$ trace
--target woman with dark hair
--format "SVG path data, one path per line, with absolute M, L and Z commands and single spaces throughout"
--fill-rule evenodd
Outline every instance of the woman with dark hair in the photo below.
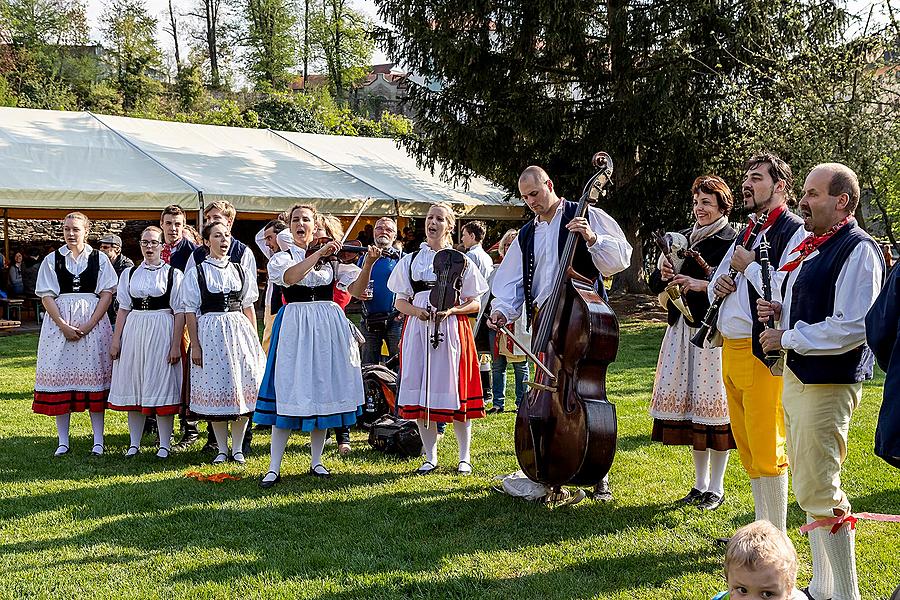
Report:
M 651 438 L 666 445 L 686 445 L 692 447 L 695 470 L 695 483 L 689 493 L 678 502 L 697 505 L 704 510 L 716 510 L 724 500 L 723 480 L 730 450 L 736 447 L 731 431 L 725 391 L 722 377 L 720 348 L 699 349 L 689 342 L 709 306 L 707 290 L 711 273 L 720 262 L 737 235 L 726 219 L 733 205 L 731 190 L 721 178 L 712 175 L 697 178 L 692 186 L 694 226 L 679 233 L 687 239 L 683 262 L 678 272 L 666 256 L 662 254 L 649 282 L 652 292 L 659 294 L 668 310 L 668 325 L 661 346 L 650 409 L 650 413 L 654 420 Z M 683 305 L 692 316 L 690 321 L 665 291 L 671 286 L 676 286 Z

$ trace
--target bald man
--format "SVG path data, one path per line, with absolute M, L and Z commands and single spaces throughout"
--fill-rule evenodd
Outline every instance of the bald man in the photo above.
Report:
M 790 251 L 786 261 L 773 278 L 774 302 L 756 301 L 761 322 L 774 315 L 779 325 L 760 334 L 763 352 L 781 351 L 785 353 L 782 397 L 787 447 L 795 498 L 810 522 L 850 515 L 851 505 L 841 485 L 841 466 L 846 456 L 850 418 L 861 397 L 863 380 L 872 378 L 874 358 L 866 343 L 866 315 L 882 288 L 885 269 L 883 255 L 877 243 L 856 224 L 853 214 L 859 203 L 860 189 L 856 173 L 840 163 L 824 163 L 814 168 L 806 178 L 799 207 L 807 236 Z M 859 600 L 856 569 L 854 535 L 851 522 L 832 529 L 832 524 L 812 530 L 809 537 L 812 552 L 813 576 L 805 595 L 816 600 Z
M 575 217 L 577 204 L 558 196 L 553 182 L 543 168 L 532 165 L 523 171 L 518 180 L 519 195 L 536 216 L 523 226 L 494 275 L 491 291 L 495 298 L 492 304 L 489 326 L 496 329 L 518 318 L 524 309 L 529 326 L 538 309 L 546 302 L 551 293 L 568 233 L 573 232 L 579 235 L 573 262 L 573 270 L 595 282 L 604 299 L 606 295 L 602 280 L 630 266 L 632 248 L 618 225 L 606 212 L 590 206 L 587 217 Z M 607 478 L 595 490 L 594 499 L 611 500 Z

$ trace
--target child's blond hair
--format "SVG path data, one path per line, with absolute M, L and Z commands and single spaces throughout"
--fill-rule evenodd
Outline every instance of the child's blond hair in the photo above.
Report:
M 754 571 L 764 566 L 774 567 L 782 574 L 786 589 L 794 589 L 798 566 L 798 560 L 794 546 L 786 534 L 766 520 L 758 520 L 737 530 L 727 545 L 724 566 L 726 578 L 731 567 L 745 567 Z

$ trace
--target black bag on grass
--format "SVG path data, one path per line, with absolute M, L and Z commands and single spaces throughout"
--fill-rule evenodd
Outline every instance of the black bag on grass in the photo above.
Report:
M 369 431 L 369 442 L 372 447 L 388 454 L 409 458 L 421 456 L 423 447 L 420 435 L 415 421 L 401 419 L 389 414 L 381 417 L 372 424 Z

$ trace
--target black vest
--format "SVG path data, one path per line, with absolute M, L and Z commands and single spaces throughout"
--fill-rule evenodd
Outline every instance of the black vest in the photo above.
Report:
M 60 295 L 74 293 L 88 293 L 95 294 L 100 270 L 100 260 L 99 251 L 93 249 L 88 257 L 87 266 L 78 276 L 73 275 L 66 267 L 66 257 L 58 250 L 54 253 L 55 259 L 54 268 L 60 290 Z
M 414 280 L 412 276 L 412 265 L 419 251 L 420 250 L 416 250 L 411 253 L 411 258 L 409 264 L 409 277 L 413 288 L 414 294 L 418 294 L 420 292 L 430 290 L 434 288 L 436 284 L 436 281 L 426 281 Z
M 184 237 L 175 251 L 170 254 L 169 265 L 174 268 L 184 273 L 188 260 L 197 248 L 197 245 Z
M 772 271 L 776 270 L 780 264 L 785 252 L 791 252 L 786 246 L 797 230 L 803 226 L 803 219 L 786 208 L 784 211 L 768 229 L 764 231 L 767 240 L 770 245 L 769 256 Z M 762 349 L 759 339 L 765 325 L 758 320 L 756 302 L 760 297 L 754 286 L 748 284 L 749 302 L 752 321 L 752 328 L 751 339 L 753 355 L 759 360 L 764 363 L 765 354 Z M 736 242 L 742 242 L 746 232 L 746 228 L 736 237 Z M 760 252 L 757 246 L 754 259 L 755 263 L 760 263 Z
M 283 292 L 284 288 L 278 284 L 272 283 L 272 294 L 269 307 L 270 309 L 270 314 L 275 315 L 281 308 L 284 304 Z
M 167 278 L 166 291 L 160 296 L 151 296 L 144 298 L 137 298 L 130 294 L 131 278 L 138 267 L 132 266 L 129 270 L 129 295 L 131 299 L 132 310 L 158 310 L 169 309 L 171 306 L 170 300 L 175 268 L 170 268 Z
M 200 290 L 201 302 L 200 310 L 202 314 L 213 312 L 234 312 L 242 310 L 241 303 L 241 299 L 242 291 L 245 280 L 243 270 L 239 263 L 232 263 L 238 272 L 241 283 L 241 288 L 227 293 L 213 293 L 208 290 L 203 268 L 201 268 L 202 262 L 196 265 L 198 282 L 198 286 Z
M 247 246 L 235 238 L 233 236 L 227 253 L 229 259 L 231 263 L 239 264 Z M 210 255 L 208 249 L 205 245 L 199 245 L 192 252 L 196 266 L 201 263 Z
M 839 230 L 818 248 L 818 255 L 803 262 L 800 271 L 793 283 L 789 326 L 793 329 L 798 321 L 810 324 L 820 323 L 833 314 L 836 291 L 836 283 L 842 269 L 853 250 L 861 243 L 873 244 L 879 257 L 883 261 L 882 255 L 874 240 L 852 221 Z M 869 347 L 864 343 L 858 347 L 839 355 L 802 355 L 792 350 L 787 351 L 786 364 L 803 384 L 849 384 L 871 379 L 873 375 L 874 357 Z
M 279 292 L 279 296 L 283 295 L 285 303 L 324 301 L 334 301 L 334 288 L 336 277 L 334 275 L 332 283 L 319 286 L 302 286 L 298 284 L 283 287 L 275 286 Z M 275 288 L 273 292 L 272 306 L 275 312 L 281 307 L 281 303 L 276 306 L 275 297 Z M 289 257 L 292 256 L 290 250 L 283 250 Z
M 533 289 L 534 272 L 535 268 L 534 241 L 535 218 L 529 221 L 521 228 L 516 240 L 519 244 L 522 252 L 523 276 L 523 282 L 525 301 L 525 313 L 527 322 L 530 327 L 536 309 Z M 598 291 L 603 299 L 607 301 L 607 294 L 598 270 L 594 264 L 584 238 L 578 235 L 572 265 L 574 270 L 581 275 L 597 283 Z M 558 240 L 558 257 L 562 257 L 569 232 L 565 227 L 574 217 L 579 204 L 563 199 L 563 212 L 559 227 Z

